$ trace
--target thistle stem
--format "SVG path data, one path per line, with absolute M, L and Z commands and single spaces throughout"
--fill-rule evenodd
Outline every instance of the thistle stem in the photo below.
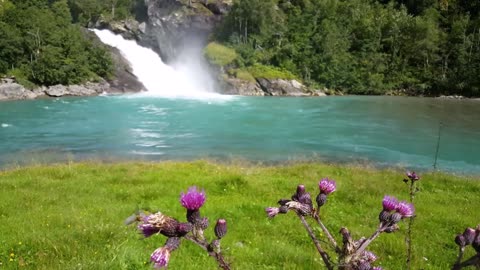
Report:
M 370 237 L 363 242 L 362 243 L 355 253 L 354 256 L 355 257 L 361 255 L 372 241 L 376 239 L 383 231 L 385 228 L 385 226 L 380 226 Z
M 185 238 L 186 239 L 196 244 L 203 249 L 212 257 L 216 260 L 220 268 L 224 270 L 231 270 L 230 266 L 225 260 L 221 252 L 215 252 L 212 250 L 207 242 L 203 240 L 199 240 L 189 235 L 186 235 Z
M 308 233 L 310 237 L 314 243 L 326 266 L 328 270 L 332 270 L 334 269 L 330 262 L 330 259 L 327 253 L 323 250 L 319 241 L 316 237 L 312 230 L 310 226 L 302 215 L 297 213 L 298 216 Z
M 337 254 L 338 252 L 338 255 L 341 251 L 337 244 L 337 243 L 331 234 L 321 220 L 318 214 L 318 213 L 313 214 L 314 218 L 317 222 L 321 228 L 322 230 L 326 235 L 329 240 L 332 244 Z
M 407 270 L 411 269 L 412 249 L 412 229 L 413 225 L 414 217 L 410 217 L 407 230 L 407 233 L 405 237 L 405 240 L 407 248 L 407 256 L 406 260 Z M 410 203 L 414 204 L 413 203 L 415 192 L 415 181 L 411 179 L 410 184 Z

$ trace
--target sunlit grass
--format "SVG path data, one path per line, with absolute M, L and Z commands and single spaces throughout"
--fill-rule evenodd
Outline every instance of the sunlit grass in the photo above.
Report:
M 226 256 L 231 259 L 234 269 L 324 269 L 321 260 L 295 215 L 287 214 L 268 221 L 264 212 L 265 207 L 274 205 L 280 197 L 290 197 L 298 183 L 304 183 L 312 193 L 317 193 L 317 182 L 322 177 L 329 176 L 337 181 L 337 190 L 322 209 L 322 218 L 340 242 L 337 231 L 343 226 L 349 227 L 355 238 L 370 235 L 375 229 L 383 195 L 389 194 L 404 200 L 408 198 L 406 185 L 402 181 L 404 172 L 318 164 L 303 164 L 269 167 L 258 167 L 247 165 L 220 165 L 202 161 L 187 163 L 130 163 L 108 164 L 85 163 L 51 166 L 38 166 L 0 172 L 0 269 L 149 269 L 149 254 L 166 240 L 161 235 L 143 240 L 133 227 L 123 226 L 123 220 L 138 208 L 152 208 L 185 221 L 185 211 L 178 202 L 179 194 L 193 184 L 206 189 L 207 201 L 201 212 L 213 222 L 218 218 L 227 218 L 229 232 L 222 242 Z M 416 198 L 417 219 L 414 224 L 414 269 L 448 269 L 456 257 L 457 250 L 452 238 L 467 227 L 480 223 L 480 183 L 478 178 L 459 177 L 443 174 L 426 174 L 419 183 L 421 191 Z M 407 224 L 402 223 L 400 232 L 381 236 L 370 248 L 380 256 L 380 264 L 387 269 L 403 269 L 405 257 L 404 230 Z M 215 262 L 197 247 L 188 242 L 183 242 L 181 248 L 173 253 L 169 269 L 215 269 Z M 213 231 L 209 229 L 206 236 L 213 237 Z

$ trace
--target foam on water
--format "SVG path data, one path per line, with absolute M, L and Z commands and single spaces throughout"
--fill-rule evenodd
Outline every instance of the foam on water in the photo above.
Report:
M 110 46 L 117 48 L 130 63 L 133 73 L 148 91 L 134 96 L 151 96 L 169 98 L 181 98 L 207 100 L 229 100 L 233 97 L 217 94 L 210 89 L 212 84 L 208 84 L 200 79 L 206 76 L 192 76 L 191 68 L 182 67 L 174 68 L 165 64 L 156 52 L 140 46 L 135 41 L 129 40 L 125 40 L 122 36 L 114 34 L 108 30 L 100 30 L 94 29 L 93 31 L 100 39 L 104 43 Z M 197 70 L 197 73 L 206 73 L 202 70 Z
M 2 123 L 1 126 L 3 128 L 11 127 L 11 125 L 6 123 Z

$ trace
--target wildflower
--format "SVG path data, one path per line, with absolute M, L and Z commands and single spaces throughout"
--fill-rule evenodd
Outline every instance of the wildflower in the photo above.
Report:
M 418 176 L 413 170 L 412 172 L 408 171 L 406 174 L 406 175 L 410 180 L 414 181 L 418 181 L 420 178 L 419 174 Z
M 154 268 L 160 269 L 163 268 L 167 268 L 169 262 L 170 256 L 171 255 L 169 249 L 165 247 L 163 247 L 156 249 L 151 255 L 151 262 L 155 263 L 154 264 Z
M 374 267 L 370 270 L 383 270 L 383 268 L 381 267 L 376 266 L 378 267 Z
M 389 196 L 385 196 L 383 199 L 382 203 L 383 205 L 383 209 L 386 211 L 392 211 L 396 209 L 398 204 L 398 200 L 396 198 Z
M 226 220 L 224 219 L 219 219 L 216 224 L 214 231 L 217 238 L 220 239 L 226 235 L 227 231 L 227 227 Z
M 402 215 L 402 218 L 406 218 L 414 216 L 415 209 L 414 208 L 413 204 L 408 203 L 404 201 L 400 201 L 402 202 L 399 202 L 396 208 L 396 211 Z
M 296 193 L 292 196 L 292 200 L 305 204 L 309 205 L 309 206 L 313 207 L 311 197 L 309 193 L 307 191 L 306 193 L 305 186 L 303 185 L 299 185 L 298 184 Z
M 466 246 L 466 242 L 465 238 L 462 234 L 458 234 L 460 235 L 457 235 L 455 239 L 455 243 L 461 247 L 465 247 Z
M 336 182 L 333 180 L 328 179 L 330 178 L 324 178 L 319 182 L 318 186 L 319 185 L 320 192 L 325 194 L 327 195 L 335 191 L 336 189 Z
M 193 229 L 190 223 L 180 223 L 175 219 L 162 214 L 160 211 L 155 214 L 150 215 L 143 217 L 143 223 L 139 224 L 137 227 L 145 237 L 149 237 L 156 233 L 160 233 L 168 237 L 174 237 L 183 236 Z
M 189 188 L 187 193 L 182 193 L 180 199 L 182 206 L 189 210 L 197 210 L 201 208 L 205 202 L 206 200 L 206 195 L 204 190 L 200 191 L 197 190 L 197 187 L 194 186 Z
M 139 224 L 137 227 L 141 232 L 144 236 L 145 237 L 147 238 L 159 232 L 160 230 L 160 229 L 156 227 L 152 224 L 146 223 L 141 223 L 143 224 Z
M 266 212 L 269 218 L 273 218 L 278 214 L 280 209 L 276 207 L 269 207 L 265 209 Z
M 467 228 L 464 232 L 463 235 L 465 239 L 466 245 L 469 245 L 473 243 L 475 239 L 476 235 L 476 231 L 475 230 L 471 228 Z

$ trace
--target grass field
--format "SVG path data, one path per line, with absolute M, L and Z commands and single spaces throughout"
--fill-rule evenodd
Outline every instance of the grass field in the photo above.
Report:
M 375 230 L 383 196 L 388 194 L 404 200 L 408 198 L 407 187 L 402 181 L 405 172 L 320 164 L 299 164 L 269 167 L 246 165 L 221 165 L 203 161 L 184 163 L 120 163 L 116 164 L 84 163 L 50 166 L 36 166 L 0 172 L 0 269 L 150 269 L 149 258 L 152 251 L 164 243 L 165 239 L 161 234 L 143 240 L 133 226 L 124 226 L 122 222 L 138 208 L 151 208 L 185 221 L 185 212 L 178 201 L 180 192 L 195 184 L 207 191 L 207 201 L 201 211 L 213 223 L 218 217 L 227 219 L 229 231 L 222 243 L 226 257 L 230 259 L 234 269 L 324 269 L 320 258 L 294 213 L 279 216 L 272 220 L 266 218 L 264 207 L 275 206 L 277 199 L 290 197 L 301 182 L 314 197 L 318 191 L 317 183 L 320 178 L 329 176 L 337 181 L 337 190 L 322 209 L 323 222 L 340 241 L 338 231 L 343 225 L 351 230 L 354 237 L 368 236 Z M 468 226 L 476 226 L 480 221 L 480 179 L 435 173 L 422 175 L 419 185 L 421 191 L 416 198 L 417 217 L 414 224 L 414 269 L 448 269 L 456 258 L 457 248 L 452 239 Z M 404 235 L 406 223 L 402 221 L 399 233 L 381 235 L 369 248 L 381 258 L 378 264 L 387 269 L 404 269 L 405 252 Z M 215 262 L 192 243 L 184 241 L 179 249 L 172 254 L 170 269 L 215 269 Z M 210 227 L 205 235 L 214 237 Z

